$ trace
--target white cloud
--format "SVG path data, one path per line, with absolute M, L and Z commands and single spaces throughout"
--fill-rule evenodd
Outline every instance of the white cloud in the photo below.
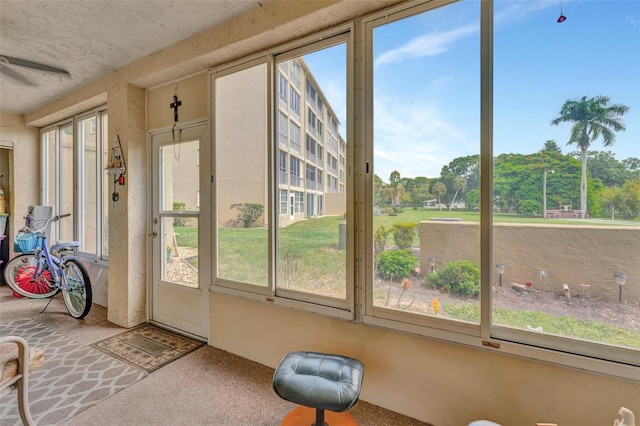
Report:
M 397 48 L 388 51 L 378 56 L 374 63 L 376 67 L 382 64 L 400 62 L 408 58 L 412 58 L 430 56 L 435 56 L 450 49 L 451 45 L 456 41 L 469 35 L 477 33 L 480 25 L 472 24 L 454 30 L 436 33 L 429 33 L 415 38 Z
M 410 104 L 393 101 L 389 99 L 382 100 L 377 98 L 374 107 L 375 132 L 374 141 L 374 173 L 387 182 L 391 171 L 398 170 L 403 177 L 414 177 L 419 176 L 438 177 L 442 167 L 454 158 L 463 155 L 467 155 L 467 142 L 464 135 L 447 121 L 437 109 L 423 104 Z
M 533 13 L 552 7 L 557 7 L 560 13 L 560 3 L 556 0 L 530 0 L 528 1 L 518 1 L 520 2 L 505 1 L 497 3 L 496 6 L 501 5 L 499 6 L 505 5 L 505 7 L 495 11 L 494 23 L 498 24 L 503 23 L 511 23 L 522 18 L 531 13 Z

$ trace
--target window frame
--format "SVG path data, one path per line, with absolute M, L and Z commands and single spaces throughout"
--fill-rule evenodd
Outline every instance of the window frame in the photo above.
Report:
M 451 4 L 458 0 L 412 0 L 356 19 L 342 25 L 271 49 L 255 56 L 270 63 L 269 72 L 273 74 L 275 57 L 285 53 L 294 55 L 303 53 L 320 40 L 341 35 L 347 37 L 347 123 L 346 146 L 347 214 L 351 224 L 346 235 L 348 258 L 347 309 L 339 309 L 310 298 L 305 300 L 278 296 L 268 290 L 257 296 L 255 291 L 237 286 L 224 288 L 212 283 L 211 290 L 267 303 L 352 321 L 358 323 L 479 349 L 630 380 L 640 381 L 640 363 L 636 350 L 586 343 L 596 350 L 590 353 L 577 345 L 575 339 L 536 334 L 522 330 L 509 329 L 491 324 L 492 303 L 491 294 L 492 266 L 493 226 L 492 212 L 493 174 L 493 1 L 481 1 L 479 22 L 480 26 L 480 152 L 481 223 L 480 228 L 481 268 L 480 324 L 460 322 L 374 307 L 372 298 L 373 286 L 373 208 L 369 207 L 373 186 L 373 127 L 370 119 L 373 115 L 373 60 L 372 55 L 373 27 Z M 343 141 L 336 136 L 334 118 L 326 128 L 328 137 L 321 162 L 325 164 L 323 182 L 328 193 L 343 187 L 341 181 Z M 290 93 L 306 94 L 306 87 L 301 88 L 300 69 L 295 79 L 295 64 L 290 70 Z M 330 153 L 340 164 L 337 175 L 332 172 Z M 270 136 L 273 144 L 275 112 L 270 112 L 271 127 Z M 213 71 L 248 62 L 248 58 Z M 611 350 L 624 356 L 617 359 L 609 354 Z M 295 206 L 299 202 L 294 194 L 294 210 L 305 210 Z M 270 202 L 275 214 L 279 203 Z M 270 191 L 277 191 L 277 185 L 269 184 Z M 278 105 L 270 98 L 269 109 Z M 300 152 L 302 130 L 298 127 Z M 287 199 L 295 192 L 304 195 L 302 191 L 292 190 Z M 274 80 L 270 77 L 267 85 L 274 85 Z M 300 121 L 306 119 L 302 111 Z M 290 128 L 290 141 L 293 133 Z
M 70 117 L 40 129 L 41 174 L 40 181 L 41 185 L 40 198 L 41 205 L 51 205 L 55 207 L 53 214 L 59 214 L 72 213 L 71 220 L 71 227 L 73 235 L 73 240 L 83 242 L 85 221 L 84 214 L 84 179 L 82 175 L 85 165 L 84 146 L 79 139 L 80 135 L 78 127 L 83 120 L 91 120 L 89 125 L 91 134 L 95 131 L 96 143 L 96 212 L 95 218 L 96 240 L 96 253 L 83 250 L 82 245 L 78 252 L 78 257 L 104 264 L 108 261 L 108 254 L 105 249 L 108 245 L 108 235 L 104 234 L 104 212 L 109 208 L 103 201 L 104 193 L 102 192 L 107 178 L 102 153 L 108 145 L 107 134 L 104 124 L 108 115 L 107 106 L 101 106 Z M 73 167 L 72 180 L 73 194 L 71 195 L 73 208 L 70 212 L 60 211 L 59 207 L 61 199 L 60 187 L 62 178 L 60 168 L 60 135 L 61 129 L 68 126 L 72 129 L 72 163 Z M 48 152 L 51 143 L 45 135 L 52 131 L 55 133 L 54 174 L 54 182 L 49 182 L 48 174 L 51 169 Z M 50 238 L 55 239 L 60 235 L 61 223 L 57 221 L 51 228 Z M 55 194 L 52 201 L 49 193 Z
M 272 50 L 254 55 L 232 63 L 223 65 L 210 71 L 210 87 L 214 88 L 216 78 L 263 63 L 267 63 L 267 115 L 269 142 L 269 206 L 264 206 L 269 212 L 269 257 L 273 260 L 277 242 L 274 236 L 278 222 L 280 205 L 278 195 L 276 152 L 278 145 L 276 119 L 279 99 L 274 78 L 279 68 L 276 63 L 302 55 L 341 44 L 345 44 L 346 54 L 346 80 L 347 116 L 353 116 L 353 95 L 350 88 L 353 77 L 354 31 L 353 22 L 324 30 L 319 40 L 316 36 L 306 37 Z M 210 285 L 210 291 L 227 294 L 324 315 L 345 320 L 353 320 L 355 315 L 354 301 L 353 250 L 347 242 L 346 259 L 346 297 L 342 299 L 311 293 L 276 287 L 276 270 L 270 259 L 268 287 L 260 287 L 246 283 L 217 279 L 216 270 L 212 271 L 212 281 Z M 293 209 L 295 214 L 305 216 L 305 179 L 302 168 L 305 163 L 303 150 L 300 139 L 304 132 L 296 122 L 290 119 L 290 126 L 297 125 L 297 132 L 289 131 L 289 179 L 294 173 L 299 172 L 300 186 L 289 190 L 289 200 L 293 195 Z M 215 142 L 215 119 L 216 103 L 215 92 L 212 88 L 210 104 L 212 138 Z M 297 92 L 301 81 L 296 82 L 295 75 L 296 61 L 291 69 L 290 92 Z M 217 218 L 215 213 L 212 215 L 212 241 L 217 241 Z M 347 190 L 347 218 L 351 214 L 350 201 L 351 194 Z M 297 134 L 299 153 L 292 149 Z M 298 167 L 293 167 L 291 162 L 297 160 Z M 353 129 L 347 126 L 347 133 L 353 133 Z M 212 185 L 212 191 L 215 191 L 215 181 Z M 215 194 L 212 194 L 212 204 L 215 200 Z M 297 79 L 302 80 L 301 72 Z M 214 157 L 211 164 L 215 164 Z M 215 206 L 211 210 L 215 212 Z
M 482 1 L 480 13 L 480 110 L 481 116 L 480 141 L 480 196 L 481 214 L 480 233 L 481 265 L 480 324 L 474 324 L 390 310 L 373 306 L 373 255 L 372 244 L 359 243 L 365 247 L 365 266 L 362 272 L 365 277 L 365 305 L 362 318 L 364 324 L 390 329 L 482 349 L 590 371 L 626 379 L 640 381 L 640 359 L 638 350 L 582 341 L 566 337 L 555 336 L 495 325 L 491 321 L 492 308 L 491 287 L 493 268 L 485 266 L 493 264 L 493 212 L 491 211 L 493 188 L 493 27 L 494 12 L 492 1 Z M 364 66 L 359 76 L 368 85 L 361 89 L 364 93 L 364 117 L 373 117 L 373 59 L 372 55 L 373 31 L 375 27 L 456 2 L 449 0 L 430 1 L 416 1 L 390 8 L 362 19 L 362 51 Z M 359 129 L 364 127 L 365 153 L 364 164 L 373 164 L 373 124 L 369 122 L 357 124 Z M 366 208 L 361 217 L 365 223 L 365 241 L 373 241 L 373 211 Z M 363 183 L 366 207 L 371 203 L 365 198 L 373 192 L 373 173 L 368 173 Z

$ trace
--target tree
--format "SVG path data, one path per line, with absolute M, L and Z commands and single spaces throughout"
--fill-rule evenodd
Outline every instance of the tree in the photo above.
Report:
M 396 170 L 391 172 L 389 180 L 390 180 L 389 185 L 391 189 L 391 204 L 393 208 L 399 205 L 399 199 L 402 186 L 400 173 Z
M 569 140 L 567 144 L 576 144 L 581 152 L 582 171 L 580 192 L 581 218 L 584 218 L 587 208 L 587 155 L 590 144 L 602 136 L 604 147 L 611 146 L 615 141 L 615 132 L 624 131 L 625 127 L 621 118 L 630 108 L 621 104 L 611 104 L 609 97 L 603 96 L 597 96 L 590 98 L 584 96 L 579 100 L 567 100 L 562 106 L 558 117 L 552 120 L 551 124 L 556 126 L 563 122 L 573 123 Z
M 612 186 L 621 187 L 628 178 L 628 173 L 623 163 L 619 162 L 615 157 L 615 154 L 610 151 L 588 151 L 588 162 L 587 169 L 592 179 L 600 179 L 604 186 L 610 187 Z
M 374 205 L 379 206 L 383 204 L 385 196 L 385 191 L 386 185 L 382 179 L 376 174 L 374 174 L 373 183 L 374 201 Z
M 441 182 L 435 182 L 431 188 L 431 192 L 438 197 L 439 209 L 440 211 L 442 206 L 441 202 L 441 198 L 446 194 L 447 190 L 446 186 Z
M 553 140 L 546 140 L 544 144 L 543 148 L 540 152 L 549 152 L 562 153 L 561 147 Z
M 604 205 L 611 214 L 611 219 L 615 219 L 615 214 L 616 210 L 620 211 L 621 208 L 624 203 L 624 198 L 620 188 L 614 187 L 605 187 L 601 194 L 601 205 Z
M 449 206 L 449 211 L 451 211 L 456 200 L 457 196 L 460 191 L 465 191 L 467 186 L 467 179 L 461 176 L 457 176 L 454 180 L 454 188 L 456 192 L 455 193 L 452 201 Z

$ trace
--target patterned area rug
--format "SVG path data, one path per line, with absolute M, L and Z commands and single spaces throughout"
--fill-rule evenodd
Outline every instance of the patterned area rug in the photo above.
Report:
M 204 343 L 164 330 L 149 324 L 144 324 L 117 335 L 92 344 L 91 346 L 107 354 L 142 370 L 150 373 L 167 364 L 203 346 Z
M 122 390 L 146 376 L 146 374 L 98 351 L 75 341 L 35 321 L 27 318 L 0 324 L 0 336 L 14 335 L 22 337 L 32 346 L 44 349 L 44 364 L 29 376 L 29 399 L 31 413 L 36 425 L 56 425 L 70 418 Z M 16 390 L 0 396 L 0 424 L 4 426 L 22 424 L 19 416 Z

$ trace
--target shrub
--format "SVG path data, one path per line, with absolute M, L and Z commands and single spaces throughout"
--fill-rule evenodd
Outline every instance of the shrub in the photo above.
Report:
M 405 222 L 403 223 L 397 223 L 393 225 L 393 233 L 395 242 L 399 249 L 407 249 L 412 246 L 417 226 L 416 223 Z
M 418 260 L 413 255 L 410 250 L 389 250 L 383 252 L 376 256 L 376 268 L 378 276 L 384 279 L 399 279 L 409 277 L 413 271 L 418 265 Z
M 447 292 L 457 294 L 474 297 L 478 297 L 480 293 L 480 271 L 479 266 L 469 260 L 461 260 L 446 264 L 441 270 L 427 276 L 427 285 L 432 288 L 437 288 Z
M 374 237 L 374 253 L 376 255 L 385 251 L 388 237 L 393 229 L 388 228 L 382 225 L 376 229 Z
M 185 211 L 186 209 L 186 203 L 182 202 L 173 202 L 173 210 L 176 211 Z M 174 218 L 173 223 L 174 226 L 185 226 L 185 219 L 183 218 Z
M 254 203 L 241 203 L 237 204 L 232 204 L 230 208 L 239 210 L 238 221 L 243 223 L 245 228 L 251 227 L 254 223 L 262 214 L 264 210 L 264 206 L 262 204 Z
M 520 215 L 532 217 L 533 216 L 541 215 L 542 211 L 542 206 L 540 202 L 533 200 L 526 199 L 520 201 L 517 206 L 517 213 Z

